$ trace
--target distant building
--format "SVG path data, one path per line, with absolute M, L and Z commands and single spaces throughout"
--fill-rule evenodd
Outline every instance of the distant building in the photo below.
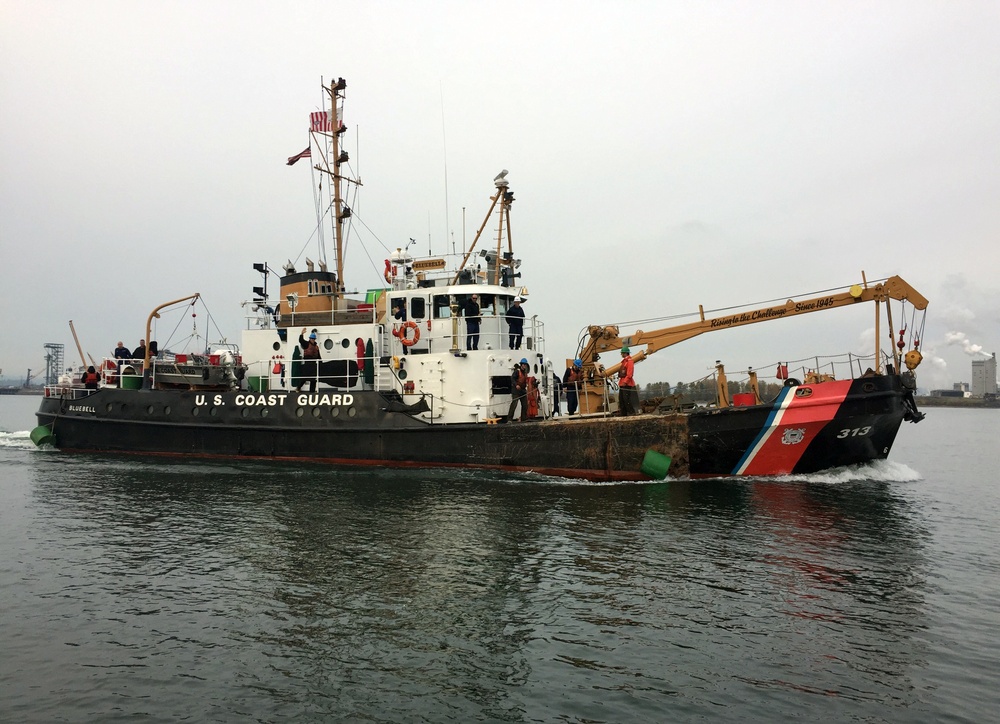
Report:
M 997 394 L 997 380 L 996 353 L 993 353 L 990 358 L 972 361 L 972 375 L 971 394 L 975 397 L 983 397 Z

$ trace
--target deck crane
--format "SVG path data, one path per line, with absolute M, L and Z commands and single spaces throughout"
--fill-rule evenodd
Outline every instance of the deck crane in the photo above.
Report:
M 581 412 L 602 410 L 608 379 L 615 377 L 621 363 L 606 367 L 599 362 L 600 356 L 623 347 L 644 348 L 631 352 L 633 361 L 638 362 L 661 350 L 705 333 L 870 302 L 875 304 L 876 375 L 882 373 L 880 351 L 881 304 L 885 303 L 888 326 L 893 329 L 890 300 L 907 301 L 917 310 L 926 311 L 928 300 L 898 275 L 869 284 L 862 271 L 862 283 L 818 296 L 797 300 L 789 299 L 782 304 L 714 317 L 706 317 L 704 307 L 699 305 L 698 321 L 650 331 L 640 330 L 628 335 L 620 335 L 619 327 L 614 325 L 593 325 L 588 328 L 589 338 L 583 342 L 578 357 L 582 362 L 585 380 L 579 394 Z M 899 343 L 893 346 L 894 370 L 898 373 L 903 362 L 911 375 L 923 358 L 919 350 L 919 338 L 914 338 L 911 350 L 903 354 L 904 344 L 901 330 Z M 723 375 L 720 384 L 719 405 L 728 406 Z

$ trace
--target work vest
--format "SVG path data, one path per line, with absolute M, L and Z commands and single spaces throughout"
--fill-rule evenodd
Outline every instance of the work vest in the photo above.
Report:
M 512 380 L 515 388 L 512 392 L 517 393 L 517 388 L 520 387 L 522 391 L 526 389 L 527 378 L 525 372 L 519 368 L 512 374 Z
M 635 387 L 635 383 L 633 378 L 634 362 L 630 356 L 625 356 L 622 361 L 618 374 L 620 387 Z

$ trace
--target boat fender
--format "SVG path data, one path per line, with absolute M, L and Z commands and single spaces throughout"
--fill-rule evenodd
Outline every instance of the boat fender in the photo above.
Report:
M 272 369 L 272 373 L 275 374 L 280 374 L 281 372 L 281 363 L 276 361 Z
M 787 387 L 791 387 L 798 386 L 801 384 L 799 380 L 790 377 L 784 380 L 783 386 Z
M 420 338 L 420 330 L 416 323 L 411 320 L 404 323 L 401 327 L 399 334 L 400 341 L 405 346 L 409 347 L 414 345 Z M 413 336 L 411 339 L 408 335 L 408 330 L 413 329 Z

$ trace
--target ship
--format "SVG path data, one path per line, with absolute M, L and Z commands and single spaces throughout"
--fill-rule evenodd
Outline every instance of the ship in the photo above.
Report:
M 471 244 L 460 253 L 423 258 L 410 253 L 412 241 L 389 254 L 378 287 L 349 293 L 344 278 L 344 249 L 352 215 L 343 191 L 360 183 L 349 175 L 349 156 L 343 149 L 345 80 L 323 84 L 325 109 L 310 115 L 310 146 L 287 164 L 307 158 L 326 181 L 332 260 L 321 245 L 315 261 L 251 264 L 260 277 L 239 344 L 206 345 L 191 352 L 173 353 L 150 344 L 142 359 L 104 360 L 97 387 L 63 383 L 46 387 L 31 439 L 64 452 L 293 461 L 348 466 L 481 469 L 600 481 L 807 474 L 886 459 L 903 422 L 923 419 L 914 399 L 922 324 L 913 315 L 926 313 L 928 301 L 898 275 L 870 281 L 864 276 L 850 285 L 757 308 L 711 314 L 700 308 L 690 321 L 650 331 L 626 331 L 616 324 L 591 324 L 571 356 L 555 359 L 547 353 L 545 326 L 537 313 L 523 319 L 520 335 L 513 335 L 509 320 L 530 296 L 520 258 L 516 258 L 509 219 L 515 198 L 505 169 L 493 178 L 488 211 Z M 856 359 L 846 377 L 804 367 L 799 380 L 779 363 L 775 376 L 782 383 L 775 395 L 763 395 L 755 370 L 748 370 L 746 392 L 732 393 L 721 362 L 712 375 L 717 397 L 712 404 L 694 405 L 677 398 L 647 401 L 632 415 L 618 383 L 623 361 L 638 362 L 656 352 L 706 333 L 858 305 L 871 304 L 876 316 L 875 349 L 865 365 Z M 881 315 L 893 340 L 893 306 L 899 319 L 911 313 L 897 343 L 881 350 Z M 196 294 L 157 306 L 148 317 L 145 340 L 155 338 L 152 323 L 163 311 L 198 301 Z M 566 386 L 559 377 L 570 366 L 579 374 Z M 570 415 L 559 395 L 574 397 L 577 409 Z

